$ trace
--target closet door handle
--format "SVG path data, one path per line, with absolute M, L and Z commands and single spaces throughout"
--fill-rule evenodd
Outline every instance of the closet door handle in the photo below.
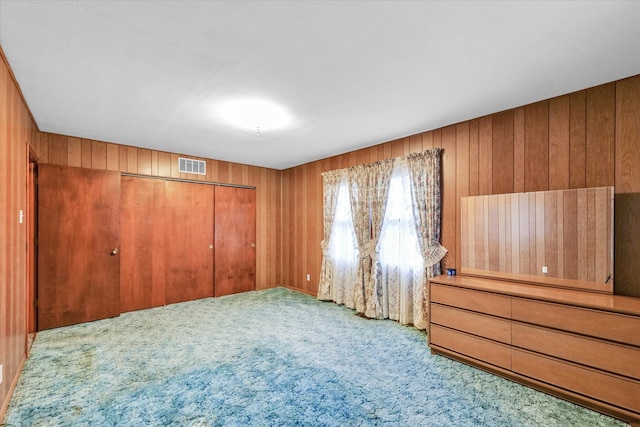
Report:
M 255 245 L 257 244 L 253 243 L 252 242 L 251 247 L 255 248 L 257 246 Z
M 113 256 L 117 255 L 119 253 L 119 249 L 118 248 L 114 248 L 111 252 L 110 255 Z

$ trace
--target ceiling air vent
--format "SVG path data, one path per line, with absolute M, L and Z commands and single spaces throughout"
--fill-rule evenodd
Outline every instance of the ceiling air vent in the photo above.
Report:
M 201 160 L 196 160 L 179 157 L 178 159 L 179 165 L 179 172 L 206 175 L 206 162 Z

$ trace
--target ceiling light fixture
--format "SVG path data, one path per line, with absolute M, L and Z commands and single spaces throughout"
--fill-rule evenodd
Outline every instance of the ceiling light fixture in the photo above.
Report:
M 219 104 L 216 110 L 218 116 L 226 122 L 235 127 L 247 131 L 255 131 L 259 137 L 263 131 L 270 131 L 282 129 L 291 125 L 292 120 L 290 114 L 282 107 L 272 101 L 256 98 L 241 98 L 239 99 L 231 99 Z

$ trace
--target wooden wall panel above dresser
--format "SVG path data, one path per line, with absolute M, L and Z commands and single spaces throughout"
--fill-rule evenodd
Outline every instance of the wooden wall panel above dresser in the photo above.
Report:
M 490 273 L 499 272 L 560 279 L 594 283 L 604 285 L 608 293 L 613 293 L 613 230 L 614 224 L 613 211 L 614 187 L 592 188 L 477 196 L 461 198 L 461 272 L 479 271 Z

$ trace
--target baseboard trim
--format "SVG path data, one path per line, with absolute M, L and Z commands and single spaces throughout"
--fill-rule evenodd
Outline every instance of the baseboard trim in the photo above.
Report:
M 21 374 L 27 357 L 23 357 L 18 367 L 18 369 L 9 388 L 7 396 L 6 395 L 5 400 L 0 408 L 0 424 L 4 424 L 4 419 L 9 405 L 14 392 Z
M 317 294 L 312 292 L 308 291 L 298 288 L 286 285 L 280 285 L 283 287 L 294 291 L 308 295 L 313 297 L 317 297 Z

